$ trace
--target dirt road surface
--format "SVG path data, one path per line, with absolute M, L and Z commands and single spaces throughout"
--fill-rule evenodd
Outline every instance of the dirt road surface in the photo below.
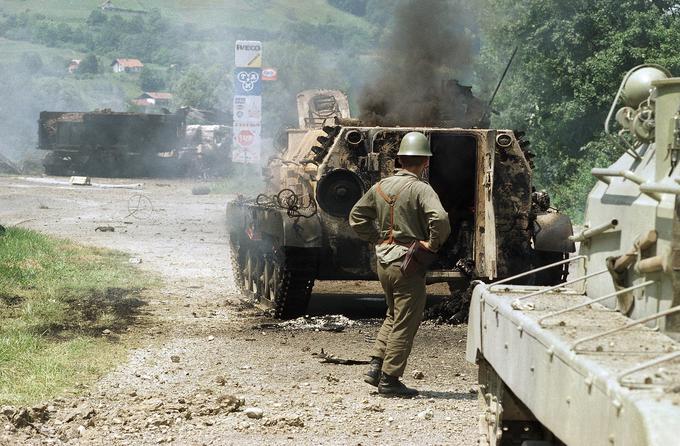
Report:
M 233 282 L 225 223 L 225 204 L 229 197 L 222 195 L 192 196 L 192 182 L 162 180 L 100 180 L 108 184 L 145 183 L 141 190 L 69 186 L 63 178 L 33 179 L 0 176 L 0 224 L 19 225 L 86 244 L 122 250 L 143 261 L 138 267 L 160 274 L 164 283 L 161 290 L 143 294 L 146 305 L 134 329 L 110 337 L 139 346 L 131 351 L 127 361 L 75 397 L 66 396 L 33 409 L 47 420 L 18 430 L 0 414 L 0 444 L 176 445 L 307 444 L 322 445 L 475 444 L 477 425 L 476 369 L 464 360 L 466 326 L 436 326 L 425 322 L 418 334 L 404 380 L 422 391 L 419 397 L 407 400 L 382 398 L 361 377 L 366 366 L 323 364 L 314 354 L 323 350 L 342 358 L 366 359 L 384 308 L 377 283 L 345 282 L 317 283 L 309 314 L 343 313 L 351 317 L 352 324 L 340 332 L 264 329 L 259 324 L 273 322 L 259 309 L 246 304 Z M 99 226 L 114 226 L 115 232 L 94 231 Z M 410 377 L 415 369 L 424 372 L 424 380 Z

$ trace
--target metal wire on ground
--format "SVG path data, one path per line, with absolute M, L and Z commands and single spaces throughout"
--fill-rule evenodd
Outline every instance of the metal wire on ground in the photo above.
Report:
M 149 197 L 143 194 L 135 194 L 130 196 L 128 200 L 128 214 L 125 218 L 132 217 L 139 219 L 145 219 L 149 218 L 152 214 L 154 210 L 153 203 Z

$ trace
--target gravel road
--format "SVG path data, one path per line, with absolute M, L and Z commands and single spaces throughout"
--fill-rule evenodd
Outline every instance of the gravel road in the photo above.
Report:
M 144 182 L 142 190 L 67 185 L 64 178 L 0 177 L 0 224 L 19 225 L 86 244 L 122 250 L 143 261 L 138 266 L 162 275 L 163 289 L 145 294 L 146 307 L 132 331 L 113 334 L 140 347 L 131 350 L 127 361 L 75 397 L 66 396 L 28 409 L 34 427 L 15 428 L 0 412 L 0 444 L 189 445 L 273 444 L 356 445 L 432 444 L 475 445 L 477 425 L 476 367 L 464 361 L 466 326 L 437 326 L 425 322 L 416 339 L 405 381 L 421 390 L 421 396 L 407 400 L 382 398 L 360 378 L 366 366 L 325 364 L 316 355 L 322 351 L 344 358 L 366 359 L 384 308 L 377 283 L 349 282 L 318 283 L 311 301 L 310 314 L 341 313 L 350 317 L 350 324 L 341 332 L 262 328 L 262 324 L 274 322 L 260 310 L 245 302 L 233 283 L 225 224 L 225 205 L 229 197 L 222 195 L 193 196 L 191 182 L 160 180 L 104 180 L 100 183 L 123 185 Z M 114 226 L 115 232 L 95 232 L 98 226 Z M 417 380 L 411 377 L 415 369 L 423 372 L 424 378 Z

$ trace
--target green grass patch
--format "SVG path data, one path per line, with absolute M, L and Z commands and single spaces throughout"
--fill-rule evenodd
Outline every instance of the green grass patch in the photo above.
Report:
M 128 256 L 123 253 L 104 249 L 86 247 L 31 231 L 17 228 L 8 228 L 5 234 L 0 236 L 0 403 L 25 404 L 56 396 L 65 390 L 94 379 L 122 358 L 126 352 L 124 347 L 101 336 L 102 330 L 118 331 L 132 323 L 137 312 L 145 303 L 138 297 L 141 289 L 155 285 L 156 279 L 141 272 L 128 263 Z
M 3 62 L 17 62 L 24 54 L 35 54 L 45 59 L 44 62 L 49 63 L 48 58 L 52 57 L 57 58 L 61 58 L 65 61 L 72 59 L 82 59 L 83 53 L 69 49 L 49 47 L 43 45 L 22 41 L 8 39 L 0 37 L 0 57 Z M 64 63 L 63 70 L 65 73 L 67 67 L 66 63 Z

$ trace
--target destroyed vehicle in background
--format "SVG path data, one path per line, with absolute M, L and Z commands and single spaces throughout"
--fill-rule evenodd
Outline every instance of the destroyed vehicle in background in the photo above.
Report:
M 187 152 L 192 152 L 195 158 L 194 162 L 189 165 L 187 176 L 194 177 L 217 177 L 226 175 L 231 171 L 232 167 L 231 153 L 232 127 L 224 125 L 186 125 L 186 137 L 184 147 L 181 152 L 186 156 Z
M 623 155 L 608 168 L 592 168 L 592 174 L 598 181 L 588 196 L 584 229 L 571 239 L 580 242 L 579 253 L 568 261 L 577 269 L 577 278 L 548 288 L 511 285 L 505 282 L 474 287 L 469 317 L 467 359 L 479 365 L 480 401 L 483 413 L 480 417 L 480 446 L 515 445 L 664 446 L 678 443 L 678 421 L 680 417 L 680 199 L 680 176 L 678 169 L 680 149 L 680 78 L 672 78 L 669 72 L 658 65 L 642 65 L 628 71 L 612 104 L 604 129 Z M 610 134 L 610 122 L 615 117 L 620 131 Z
M 38 149 L 48 151 L 43 161 L 46 173 L 52 175 L 78 175 L 104 177 L 195 176 L 204 171 L 208 165 L 219 174 L 219 167 L 227 168 L 230 155 L 229 145 L 221 141 L 230 141 L 229 129 L 224 126 L 194 129 L 187 144 L 186 108 L 171 114 L 155 114 L 112 112 L 107 110 L 90 112 L 40 112 Z M 217 136 L 226 138 L 218 142 Z
M 289 130 L 287 147 L 269 160 L 265 169 L 266 191 L 256 197 L 238 199 L 228 204 L 227 215 L 234 274 L 243 289 L 274 308 L 277 317 L 288 318 L 305 314 L 314 280 L 376 280 L 374 247 L 358 238 L 348 223 L 348 215 L 355 202 L 376 182 L 393 174 L 397 165 L 396 154 L 402 136 L 415 129 L 430 138 L 433 155 L 427 176 L 450 216 L 452 232 L 427 277 L 428 282 L 448 282 L 453 290 L 465 289 L 471 280 L 482 278 L 488 280 L 505 277 L 566 257 L 574 245 L 566 239 L 573 233 L 569 219 L 551 209 L 546 194 L 532 193 L 530 162 L 518 134 L 508 130 L 448 128 L 368 127 L 350 118 L 346 95 L 337 91 L 307 91 L 298 96 L 300 128 Z M 534 283 L 549 284 L 560 282 L 566 275 L 566 270 L 559 267 L 532 276 L 528 280 Z

